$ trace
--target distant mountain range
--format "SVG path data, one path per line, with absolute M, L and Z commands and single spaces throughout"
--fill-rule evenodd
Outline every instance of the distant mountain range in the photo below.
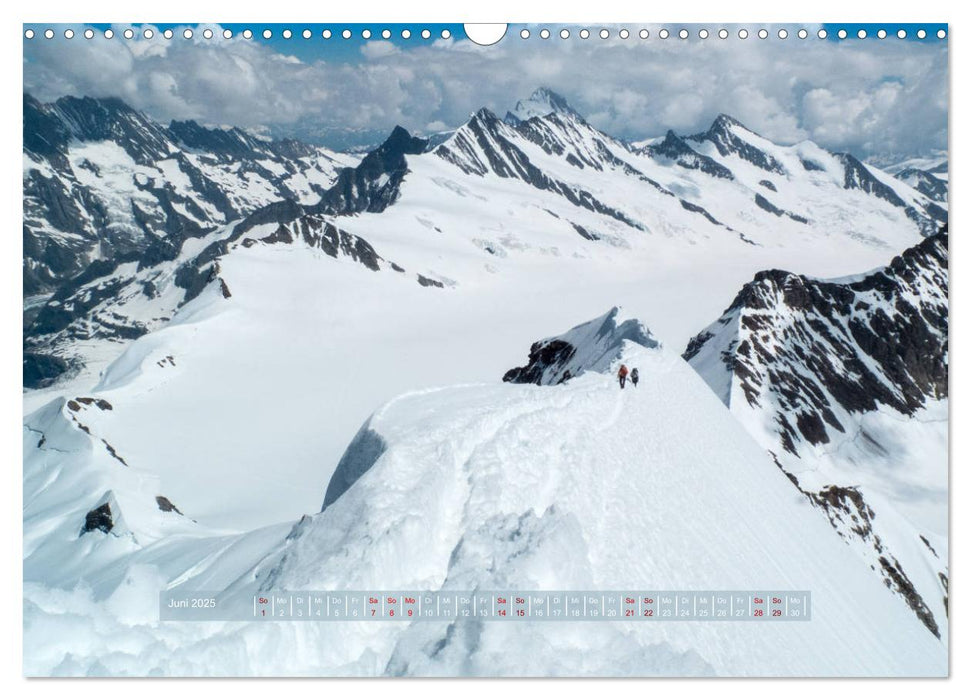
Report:
M 562 96 L 541 88 L 502 117 L 482 108 L 455 130 L 424 139 L 398 126 L 366 154 L 354 155 L 187 121 L 161 125 L 115 99 L 65 98 L 46 105 L 24 96 L 24 194 L 25 578 L 70 589 L 83 579 L 103 597 L 122 585 L 130 565 L 152 563 L 170 585 L 209 585 L 245 596 L 269 586 L 359 586 L 378 578 L 406 585 L 511 585 L 498 564 L 527 580 L 569 552 L 569 583 L 599 585 L 619 574 L 705 580 L 705 571 L 743 587 L 751 570 L 788 585 L 819 585 L 823 603 L 851 616 L 858 586 L 868 611 L 889 610 L 886 618 L 813 622 L 815 644 L 835 649 L 845 636 L 889 644 L 887 653 L 828 655 L 817 664 L 793 660 L 793 672 L 889 672 L 898 640 L 915 639 L 915 668 L 930 668 L 947 641 L 948 182 L 945 163 L 899 162 L 893 173 L 809 142 L 779 146 L 724 114 L 702 133 L 665 135 L 634 145 L 593 128 Z M 449 668 L 435 648 L 465 657 L 479 649 L 479 636 L 437 637 L 407 633 L 372 652 L 387 673 Z M 580 551 L 590 537 L 605 539 L 627 519 L 634 534 L 686 542 L 697 569 L 686 571 L 677 548 L 629 568 L 616 568 L 622 549 Z M 643 384 L 622 394 L 612 376 L 619 362 L 639 363 Z M 750 564 L 704 543 L 712 531 L 721 543 L 737 537 Z M 726 668 L 702 647 L 695 671 Z M 779 633 L 778 644 L 805 644 L 795 631 Z M 744 648 L 764 652 L 769 642 L 760 637 Z M 334 651 L 333 668 L 355 662 Z M 520 476 L 529 490 L 505 487 Z

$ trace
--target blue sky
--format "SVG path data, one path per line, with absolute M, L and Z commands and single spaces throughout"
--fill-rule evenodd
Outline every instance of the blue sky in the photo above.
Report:
M 648 39 L 639 38 L 640 25 L 631 25 L 629 38 L 621 39 L 620 26 L 610 26 L 608 40 L 598 38 L 599 25 L 586 40 L 579 37 L 580 26 L 570 27 L 570 38 L 562 39 L 556 24 L 549 39 L 540 38 L 541 26 L 529 25 L 530 39 L 520 38 L 521 25 L 511 25 L 504 39 L 490 48 L 469 43 L 461 25 L 410 25 L 236 24 L 195 26 L 193 39 L 182 39 L 183 25 L 134 25 L 135 39 L 122 38 L 126 25 L 116 25 L 114 39 L 103 38 L 104 25 L 95 25 L 97 37 L 83 40 L 80 25 L 73 40 L 62 37 L 66 25 L 55 26 L 55 39 L 40 38 L 45 26 L 32 26 L 38 37 L 24 41 L 24 88 L 45 101 L 66 94 L 119 97 L 161 121 L 190 118 L 209 124 L 230 125 L 336 145 L 351 133 L 368 142 L 397 125 L 425 134 L 456 127 L 482 105 L 501 114 L 542 84 L 562 93 L 592 124 L 614 135 L 633 140 L 660 135 L 670 128 L 681 134 L 703 130 L 719 112 L 727 112 L 774 141 L 791 142 L 811 138 L 825 147 L 880 158 L 926 154 L 947 147 L 947 41 L 936 37 L 945 24 L 826 24 L 827 40 L 815 37 L 819 26 L 807 26 L 809 38 L 796 38 L 800 25 L 766 25 L 767 39 L 755 38 L 760 25 L 728 25 L 729 39 L 715 37 L 720 25 L 646 25 Z M 159 33 L 170 26 L 177 34 L 167 41 Z M 141 37 L 145 26 L 157 32 L 151 40 Z M 749 29 L 749 39 L 738 39 L 739 26 Z M 689 40 L 675 38 L 681 28 L 689 29 Z M 205 26 L 214 29 L 213 39 L 202 38 Z M 711 32 L 707 40 L 697 37 L 702 26 Z M 900 27 L 908 31 L 906 41 L 895 37 Z M 886 40 L 876 38 L 880 27 L 889 31 Z M 234 32 L 230 41 L 221 37 L 223 28 Z M 246 28 L 254 29 L 253 39 L 241 37 Z M 849 38 L 838 40 L 838 29 L 845 28 Z M 779 28 L 785 28 L 790 38 L 778 39 Z M 916 38 L 919 27 L 928 31 L 924 40 Z M 860 28 L 867 30 L 867 39 L 855 38 Z M 339 35 L 346 27 L 353 33 L 348 40 Z M 383 29 L 391 30 L 390 40 L 380 38 Z M 427 40 L 419 34 L 426 27 L 432 32 Z M 282 38 L 286 28 L 293 30 L 293 38 Z M 302 30 L 309 29 L 313 38 L 302 39 Z M 672 35 L 661 39 L 663 27 Z

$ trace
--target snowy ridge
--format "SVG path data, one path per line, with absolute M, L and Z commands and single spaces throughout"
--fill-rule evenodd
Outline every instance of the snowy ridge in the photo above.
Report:
M 929 196 L 848 156 L 832 154 L 810 142 L 778 147 L 722 114 L 705 134 L 682 138 L 673 133 L 639 150 L 595 129 L 549 90 L 539 91 L 554 108 L 510 125 L 483 109 L 435 148 L 399 128 L 363 159 L 328 154 L 291 141 L 264 141 L 238 129 L 210 129 L 187 121 L 161 127 L 117 101 L 84 100 L 44 106 L 25 96 L 25 292 L 25 341 L 30 357 L 26 386 L 44 386 L 76 371 L 81 357 L 49 340 L 75 320 L 93 327 L 77 337 L 128 341 L 171 315 L 155 310 L 153 285 L 144 287 L 143 317 L 101 305 L 117 291 L 120 266 L 129 265 L 164 276 L 185 247 L 216 235 L 241 218 L 239 231 L 260 224 L 289 224 L 307 213 L 341 217 L 338 228 L 375 246 L 390 231 L 391 246 L 410 241 L 392 256 L 398 265 L 419 272 L 423 285 L 479 285 L 482 269 L 494 274 L 536 254 L 601 260 L 628 255 L 633 263 L 684 257 L 704 264 L 730 257 L 754 271 L 766 265 L 755 260 L 764 248 L 777 266 L 819 256 L 820 243 L 839 244 L 860 269 L 872 268 L 881 250 L 902 250 L 947 218 L 946 208 Z M 181 287 L 196 292 L 219 271 L 184 269 L 179 277 Z
M 357 464 L 352 483 L 337 473 L 330 484 L 342 483 L 324 511 L 293 524 L 229 536 L 199 528 L 121 552 L 109 533 L 94 531 L 81 536 L 107 553 L 77 559 L 54 583 L 38 553 L 25 563 L 25 636 L 34 653 L 26 662 L 27 673 L 116 675 L 162 673 L 401 675 L 936 675 L 946 673 L 946 651 L 835 536 L 818 508 L 805 499 L 793 499 L 791 484 L 686 363 L 666 350 L 625 343 L 623 353 L 600 372 L 588 372 L 560 386 L 478 384 L 410 392 L 384 405 L 361 428 L 372 440 L 354 439 L 341 462 Z M 660 585 L 690 589 L 803 588 L 813 590 L 813 621 L 804 625 L 682 624 L 674 635 L 662 626 L 625 623 L 491 625 L 460 620 L 453 623 L 273 626 L 241 623 L 169 625 L 161 638 L 150 601 L 159 588 L 217 589 L 247 601 L 257 591 L 383 588 L 464 590 L 520 588 L 617 589 Z M 49 538 L 49 526 L 31 517 L 24 526 L 52 553 L 76 550 L 78 512 L 67 516 L 71 537 Z M 621 361 L 641 368 L 643 385 L 620 392 L 612 376 Z M 69 644 L 53 639 L 42 645 L 46 629 L 66 619 L 79 620 Z M 102 387 L 108 393 L 143 383 L 142 370 Z M 76 455 L 76 473 L 90 474 L 87 452 L 67 443 L 56 444 Z M 58 594 L 39 583 L 71 589 L 72 581 L 87 580 L 91 587 Z M 32 461 L 44 458 L 38 445 L 25 445 Z
M 168 536 L 196 534 L 201 530 L 160 492 L 157 477 L 142 471 L 108 441 L 99 428 L 104 413 L 114 410 L 112 404 L 106 400 L 89 396 L 54 400 L 25 419 L 24 442 L 24 576 L 29 579 L 40 573 L 48 583 L 75 582 L 79 571 L 93 574 L 103 564 Z
M 793 480 L 798 488 L 827 510 L 835 528 L 855 545 L 892 590 L 896 590 L 933 633 L 940 636 L 947 617 L 946 509 L 947 469 L 947 235 L 944 231 L 906 251 L 881 270 L 844 282 L 818 280 L 777 270 L 760 273 L 739 294 L 722 316 L 690 342 L 683 355 Z
M 948 199 L 948 180 L 930 172 L 914 168 L 907 168 L 897 173 L 895 177 L 935 201 L 945 203 Z
M 530 347 L 528 365 L 509 370 L 503 377 L 503 381 L 521 384 L 551 385 L 565 382 L 586 372 L 607 372 L 632 344 L 648 349 L 659 348 L 660 344 L 651 335 L 650 331 L 636 319 L 621 320 L 622 312 L 617 306 L 603 316 L 575 327 L 563 334 L 536 342 Z
M 397 399 L 374 415 L 365 428 L 384 444 L 379 453 L 356 440 L 345 456 L 371 465 L 319 515 L 302 520 L 279 553 L 268 557 L 253 573 L 261 590 L 386 586 L 410 589 L 605 588 L 662 579 L 677 587 L 747 586 L 758 580 L 812 588 L 817 606 L 812 627 L 763 630 L 725 626 L 684 626 L 673 639 L 661 630 L 619 625 L 584 627 L 583 663 L 573 667 L 559 652 L 579 643 L 572 632 L 540 625 L 514 630 L 482 624 L 420 625 L 368 634 L 380 650 L 375 661 L 387 673 L 417 675 L 461 674 L 629 674 L 871 673 L 901 645 L 917 656 L 935 656 L 935 641 L 904 608 L 889 604 L 889 593 L 833 534 L 817 509 L 790 496 L 792 486 L 678 357 L 633 346 L 619 359 L 642 368 L 643 386 L 620 393 L 609 373 L 588 373 L 562 386 L 470 386 L 420 392 Z M 508 661 L 498 664 L 491 651 L 502 648 Z M 743 506 L 757 497 L 760 509 Z M 613 667 L 618 651 L 626 661 Z M 785 661 L 775 652 L 786 647 Z M 350 662 L 343 653 L 333 661 Z

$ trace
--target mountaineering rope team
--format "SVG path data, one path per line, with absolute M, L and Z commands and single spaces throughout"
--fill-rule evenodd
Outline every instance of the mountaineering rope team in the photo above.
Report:
M 634 368 L 629 371 L 625 364 L 621 364 L 618 373 L 618 379 L 621 389 L 624 388 L 629 375 L 631 381 L 636 388 L 639 380 L 638 368 Z

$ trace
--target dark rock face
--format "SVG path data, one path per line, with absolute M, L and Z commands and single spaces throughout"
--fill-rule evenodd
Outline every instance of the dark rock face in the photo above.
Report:
M 909 417 L 929 401 L 948 397 L 948 237 L 946 228 L 894 258 L 886 268 L 849 282 L 826 282 L 778 270 L 762 271 L 744 287 L 720 319 L 690 341 L 683 355 L 714 388 L 724 385 L 715 374 L 724 370 L 749 407 L 763 412 L 775 431 L 775 445 L 767 448 L 799 491 L 826 514 L 831 524 L 844 540 L 863 543 L 865 558 L 890 589 L 899 595 L 933 635 L 940 637 L 939 623 L 899 562 L 880 537 L 876 515 L 857 486 L 829 485 L 818 491 L 805 490 L 783 466 L 777 455 L 792 463 L 811 454 L 810 446 L 826 444 L 855 430 L 877 450 L 884 449 L 869 437 L 859 418 L 867 412 L 890 409 Z M 729 404 L 731 395 L 721 397 Z
M 684 168 L 695 169 L 718 178 L 733 180 L 734 176 L 730 170 L 713 159 L 698 153 L 682 138 L 669 130 L 662 142 L 648 146 L 645 150 L 650 156 L 659 159 L 665 158 L 673 161 Z
M 357 167 L 342 169 L 335 184 L 323 194 L 320 203 L 309 209 L 314 213 L 349 214 L 364 212 L 381 212 L 396 201 L 399 195 L 401 183 L 407 171 L 406 155 L 415 155 L 425 152 L 427 140 L 412 136 L 400 126 L 396 126 L 386 141 L 378 148 L 368 154 Z
M 168 131 L 175 141 L 188 148 L 237 159 L 259 157 L 261 148 L 257 141 L 238 128 L 226 129 L 213 129 L 204 127 L 192 120 L 171 122 Z
M 902 208 L 906 206 L 893 189 L 876 179 L 864 165 L 856 158 L 850 154 L 842 153 L 836 156 L 844 164 L 844 189 L 859 189 Z
M 545 371 L 549 368 L 555 366 L 566 365 L 576 352 L 576 348 L 571 344 L 563 340 L 555 339 L 550 341 L 533 343 L 530 349 L 527 366 L 510 369 L 504 374 L 502 381 L 521 384 L 541 384 Z M 567 374 L 563 374 L 557 383 L 562 383 L 570 378 Z
M 418 273 L 417 280 L 421 286 L 426 287 L 444 288 L 445 285 L 441 282 L 437 280 L 432 279 Z
M 809 221 L 803 217 L 788 211 L 779 208 L 774 205 L 761 194 L 755 194 L 755 203 L 760 208 L 779 217 L 786 216 L 800 223 L 806 224 Z
M 23 358 L 23 387 L 28 388 L 42 388 L 48 386 L 60 376 L 69 369 L 69 364 L 56 356 L 25 352 Z
M 772 396 L 777 405 L 776 420 L 783 449 L 798 455 L 797 443 L 828 443 L 832 431 L 844 432 L 828 396 L 845 412 L 861 413 L 885 406 L 910 416 L 928 400 L 947 397 L 947 345 L 948 341 L 947 232 L 940 232 L 895 258 L 888 267 L 852 283 L 825 282 L 777 270 L 761 272 L 739 294 L 717 323 L 690 342 L 683 356 L 690 363 L 716 335 L 715 328 L 735 323 L 740 330 L 736 345 L 720 350 L 725 367 L 736 377 L 750 406 L 759 406 L 763 396 Z
M 114 528 L 114 524 L 110 504 L 106 502 L 88 512 L 85 517 L 85 522 L 81 530 L 81 535 L 97 530 L 107 534 Z
M 156 496 L 156 502 L 160 511 L 165 512 L 174 512 L 182 516 L 182 512 L 165 496 Z
M 859 490 L 853 487 L 830 486 L 817 493 L 805 493 L 810 500 L 824 511 L 833 526 L 845 540 L 860 540 L 872 548 L 886 586 L 902 597 L 918 618 L 936 637 L 940 638 L 940 631 L 936 620 L 925 602 L 903 570 L 899 562 L 885 547 L 879 536 L 873 529 L 873 522 L 876 516 L 872 508 L 868 506 Z
M 47 156 L 64 153 L 68 143 L 72 137 L 84 141 L 112 141 L 118 144 L 139 164 L 148 164 L 168 154 L 170 150 L 170 140 L 164 128 L 152 121 L 117 98 L 63 97 L 49 105 L 44 105 L 28 95 L 24 95 L 24 135 L 25 149 L 35 154 Z

